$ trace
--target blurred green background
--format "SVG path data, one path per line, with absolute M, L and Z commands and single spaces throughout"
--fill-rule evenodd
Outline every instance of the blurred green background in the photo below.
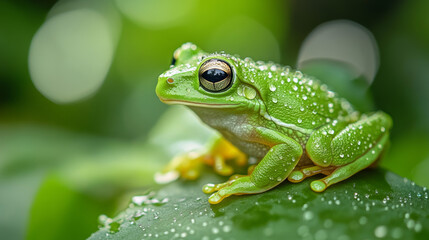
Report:
M 154 126 L 174 131 L 171 121 L 157 122 L 168 107 L 159 101 L 154 92 L 158 75 L 169 67 L 173 51 L 183 43 L 190 41 L 209 52 L 224 50 L 229 53 L 295 66 L 299 48 L 306 36 L 319 24 L 333 19 L 349 19 L 366 27 L 374 34 L 380 50 L 380 69 L 369 91 L 374 100 L 374 109 L 381 109 L 393 116 L 394 124 L 390 152 L 380 165 L 423 186 L 429 187 L 429 78 L 429 2 L 423 0 L 395 1 L 319 1 L 315 0 L 273 1 L 245 1 L 163 0 L 159 1 L 107 0 L 68 1 L 42 0 L 2 0 L 0 7 L 0 239 L 55 239 L 67 232 L 61 239 L 78 239 L 87 237 L 97 229 L 97 217 L 101 214 L 113 214 L 125 206 L 132 193 L 151 186 L 153 173 L 169 160 L 171 153 L 159 150 L 149 140 L 158 134 Z M 67 85 L 71 80 L 80 83 Z

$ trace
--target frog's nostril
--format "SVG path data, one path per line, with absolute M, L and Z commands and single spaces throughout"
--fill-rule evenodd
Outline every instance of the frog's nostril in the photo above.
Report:
M 167 78 L 167 80 L 166 80 L 168 84 L 173 84 L 174 83 L 174 79 L 172 78 Z

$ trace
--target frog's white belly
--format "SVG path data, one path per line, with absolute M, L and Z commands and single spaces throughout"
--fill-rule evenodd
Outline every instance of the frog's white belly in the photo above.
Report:
M 233 134 L 229 132 L 226 132 L 220 131 L 225 138 L 244 153 L 250 157 L 251 157 L 255 158 L 259 160 L 263 158 L 266 154 L 270 148 L 269 147 L 269 146 L 258 143 L 246 141 L 239 138 Z
M 202 121 L 211 127 L 217 130 L 229 141 L 244 153 L 248 155 L 249 157 L 253 157 L 257 159 L 261 159 L 265 156 L 269 149 L 269 146 L 260 143 L 249 141 L 250 139 L 254 138 L 253 133 L 254 126 L 248 123 L 249 116 L 245 114 L 236 114 L 225 112 L 218 112 L 201 108 L 191 107 L 192 110 L 199 116 Z

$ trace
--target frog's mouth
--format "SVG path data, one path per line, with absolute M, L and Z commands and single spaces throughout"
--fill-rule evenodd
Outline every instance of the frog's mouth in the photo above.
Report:
M 212 103 L 205 103 L 195 102 L 180 100 L 167 99 L 163 98 L 160 97 L 161 102 L 171 105 L 179 104 L 182 105 L 198 107 L 215 108 L 233 108 L 238 107 L 238 104 L 230 104 Z

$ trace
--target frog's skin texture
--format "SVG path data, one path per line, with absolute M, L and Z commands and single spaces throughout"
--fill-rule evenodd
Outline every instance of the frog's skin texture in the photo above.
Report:
M 287 179 L 291 182 L 299 182 L 310 176 L 321 173 L 328 176 L 310 183 L 311 190 L 321 192 L 331 185 L 346 179 L 373 164 L 382 154 L 388 143 L 389 131 L 393 125 L 389 115 L 381 111 L 367 114 L 362 114 L 354 110 L 347 100 L 341 98 L 318 80 L 290 68 L 271 63 L 255 62 L 249 58 L 241 59 L 237 57 L 221 53 L 207 54 L 191 43 L 186 43 L 174 52 L 173 66 L 159 77 L 156 92 L 161 101 L 168 104 L 182 104 L 188 106 L 208 125 L 220 132 L 223 139 L 217 141 L 217 146 L 204 153 L 181 158 L 167 169 L 177 169 L 186 178 L 186 172 L 195 169 L 190 162 L 201 159 L 214 165 L 218 172 L 224 175 L 229 175 L 233 172 L 225 163 L 225 159 L 237 157 L 243 163 L 241 152 L 256 164 L 249 167 L 248 175 L 234 175 L 225 183 L 204 185 L 203 192 L 213 193 L 209 198 L 210 204 L 217 204 L 230 195 L 255 194 L 269 190 Z M 225 150 L 230 145 L 224 142 L 229 142 L 241 151 Z M 219 142 L 225 146 L 219 149 Z M 199 175 L 194 172 L 191 177 Z

